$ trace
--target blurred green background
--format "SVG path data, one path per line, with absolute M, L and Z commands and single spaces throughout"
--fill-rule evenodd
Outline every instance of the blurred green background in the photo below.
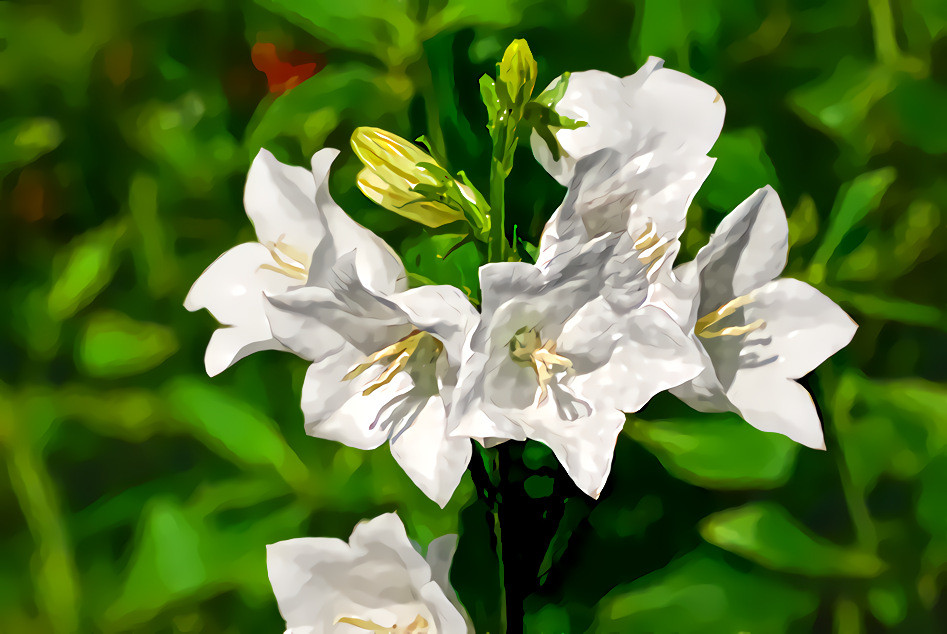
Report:
M 516 446 L 507 498 L 534 510 L 541 551 L 515 553 L 528 632 L 934 632 L 947 630 L 947 320 L 944 306 L 947 193 L 947 5 L 940 0 L 514 1 L 374 0 L 43 0 L 0 3 L 0 256 L 2 260 L 0 368 L 0 632 L 281 632 L 283 627 L 266 577 L 264 543 L 305 535 L 347 537 L 357 520 L 397 509 L 418 543 L 452 531 L 463 534 L 452 577 L 480 632 L 497 631 L 496 569 L 491 569 L 488 514 L 468 475 L 444 511 L 418 492 L 384 448 L 368 453 L 304 436 L 298 402 L 306 362 L 275 351 L 254 355 L 212 380 L 203 373 L 202 356 L 215 320 L 181 308 L 188 286 L 217 255 L 254 235 L 241 206 L 248 163 L 262 145 L 298 165 L 323 145 L 342 149 L 331 187 L 343 207 L 398 248 L 409 268 L 437 281 L 476 288 L 477 253 L 472 244 L 441 260 L 456 238 L 447 231 L 434 234 L 371 205 L 352 185 L 358 168 L 347 139 L 358 124 L 384 127 L 411 139 L 423 133 L 485 191 L 490 147 L 476 84 L 514 37 L 526 37 L 540 64 L 541 87 L 563 71 L 595 68 L 627 76 L 651 54 L 717 88 L 728 105 L 724 132 L 711 154 L 720 158 L 691 211 L 684 256 L 694 254 L 723 215 L 759 186 L 774 184 L 790 216 L 792 247 L 787 275 L 809 281 L 842 305 L 861 326 L 851 344 L 804 381 L 822 410 L 829 451 L 812 452 L 726 416 L 698 415 L 664 394 L 631 419 L 619 441 L 610 482 L 598 504 L 579 496 L 540 445 Z M 521 237 L 534 240 L 563 193 L 521 147 L 508 188 L 508 209 Z

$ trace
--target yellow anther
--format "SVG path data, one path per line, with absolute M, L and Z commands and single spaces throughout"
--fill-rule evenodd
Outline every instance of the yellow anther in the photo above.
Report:
M 556 374 L 572 369 L 572 362 L 567 358 L 556 353 L 556 342 L 550 340 L 541 345 L 541 338 L 539 332 L 534 328 L 521 328 L 509 342 L 511 358 L 520 365 L 532 367 L 536 375 L 540 390 L 540 403 L 546 399 L 548 385 Z
M 401 371 L 405 370 L 409 362 L 413 357 L 423 364 L 432 364 L 443 349 L 443 344 L 428 333 L 418 330 L 413 330 L 409 335 L 369 356 L 361 363 L 352 368 L 341 380 L 348 381 L 360 375 L 376 363 L 391 359 L 387 366 L 378 377 L 366 386 L 362 393 L 366 397 L 379 388 L 387 384 Z
M 649 220 L 645 228 L 642 232 L 636 239 L 634 243 L 634 247 L 638 252 L 638 258 L 641 263 L 647 265 L 652 265 L 660 260 L 672 246 L 673 242 L 664 237 L 658 235 L 656 228 L 653 222 Z
M 698 336 L 704 338 L 712 338 L 724 336 L 741 336 L 765 326 L 765 321 L 759 319 L 747 325 L 724 327 L 718 330 L 710 331 L 709 328 L 734 313 L 740 308 L 754 302 L 751 293 L 733 299 L 727 302 L 714 311 L 698 319 L 695 324 L 694 333 Z
M 308 277 L 308 270 L 310 262 L 310 256 L 282 241 L 285 236 L 281 236 L 276 242 L 263 243 L 270 253 L 276 265 L 262 264 L 259 268 L 273 271 L 304 282 Z
M 405 628 L 395 627 L 387 627 L 379 625 L 369 620 L 352 617 L 341 617 L 336 620 L 336 624 L 342 623 L 351 625 L 370 632 L 377 632 L 387 634 L 427 634 L 429 627 L 428 621 L 419 614 L 413 622 Z

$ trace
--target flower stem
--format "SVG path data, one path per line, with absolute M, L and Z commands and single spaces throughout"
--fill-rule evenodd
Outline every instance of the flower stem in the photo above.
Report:
M 489 240 L 489 262 L 500 262 L 505 261 L 507 256 L 508 244 L 505 232 L 505 184 L 506 174 L 501 163 L 495 158 L 491 159 L 490 181 L 490 188 L 491 224 Z

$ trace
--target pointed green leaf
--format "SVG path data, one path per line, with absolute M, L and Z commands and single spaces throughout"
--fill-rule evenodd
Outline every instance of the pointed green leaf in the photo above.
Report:
M 633 420 L 624 431 L 654 454 L 672 475 L 689 483 L 716 489 L 766 489 L 778 487 L 785 483 L 793 471 L 798 445 L 783 435 L 758 431 L 734 414 L 704 415 L 699 419 L 661 420 L 655 421 Z
M 110 311 L 101 311 L 89 317 L 77 343 L 76 356 L 77 364 L 84 373 L 92 377 L 111 378 L 137 374 L 156 367 L 177 351 L 178 341 L 173 331 L 162 325 L 137 321 L 121 313 Z
M 181 378 L 171 382 L 164 391 L 171 410 L 176 420 L 211 449 L 228 459 L 242 466 L 274 468 L 292 487 L 304 487 L 308 479 L 307 469 L 288 445 L 272 420 L 223 389 L 209 385 L 205 380 Z
M 757 572 L 745 572 L 732 568 L 717 554 L 698 549 L 665 567 L 626 586 L 619 587 L 598 604 L 595 624 L 589 631 L 603 634 L 618 632 L 675 632 L 679 634 L 693 634 L 749 632 L 786 632 L 797 621 L 813 613 L 819 603 L 816 595 Z
M 792 517 L 786 509 L 776 503 L 760 502 L 712 514 L 701 522 L 700 533 L 710 543 L 772 569 L 815 577 L 830 576 L 872 578 L 885 570 L 885 564 L 874 555 L 854 548 L 840 546 L 814 534 Z

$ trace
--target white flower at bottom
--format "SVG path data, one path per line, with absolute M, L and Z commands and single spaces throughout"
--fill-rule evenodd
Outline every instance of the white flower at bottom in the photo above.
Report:
M 287 634 L 319 634 L 329 632 L 364 634 L 368 632 L 391 634 L 457 634 L 474 631 L 448 580 L 449 565 L 456 545 L 456 535 L 440 537 L 431 542 L 424 558 L 409 540 L 402 522 L 396 514 L 390 512 L 355 526 L 348 543 L 334 538 L 298 538 L 280 542 L 267 546 L 268 575 L 282 615 L 287 625 Z
M 802 377 L 849 343 L 858 327 L 834 302 L 808 284 L 792 279 L 776 279 L 787 263 L 788 229 L 785 213 L 776 193 L 768 185 L 752 195 L 727 216 L 693 261 L 673 270 L 680 283 L 674 299 L 685 319 L 684 327 L 700 345 L 705 368 L 697 378 L 670 391 L 699 411 L 734 411 L 759 430 L 781 433 L 806 446 L 825 449 L 819 417 L 809 393 L 794 380 Z

